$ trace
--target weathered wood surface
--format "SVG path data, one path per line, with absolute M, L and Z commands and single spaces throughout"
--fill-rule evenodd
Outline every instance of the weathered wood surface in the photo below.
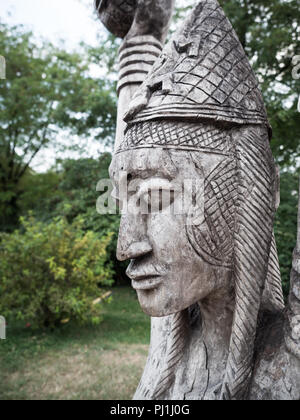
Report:
M 230 23 L 216 0 L 201 0 L 160 54 L 161 44 L 165 39 L 174 1 L 124 1 L 129 7 L 126 24 L 119 34 L 118 17 L 108 23 L 108 15 L 101 19 L 115 34 L 126 37 L 120 51 L 119 110 L 118 131 L 111 175 L 118 196 L 119 173 L 127 172 L 128 188 L 139 178 L 139 189 L 130 192 L 132 198 L 141 203 L 151 188 L 173 190 L 170 208 L 174 208 L 182 196 L 174 190 L 180 185 L 186 187 L 186 179 L 193 180 L 197 186 L 189 191 L 193 196 L 192 205 L 184 212 L 176 214 L 166 210 L 161 203 L 159 212 L 127 212 L 122 215 L 117 253 L 120 260 L 131 260 L 128 272 L 143 310 L 152 317 L 151 345 L 145 370 L 136 394 L 135 399 L 206 399 L 295 400 L 300 399 L 300 232 L 294 256 L 289 303 L 284 306 L 276 245 L 273 230 L 274 215 L 278 206 L 278 175 L 270 149 L 271 131 L 259 86 L 247 57 Z M 119 1 L 103 2 L 109 13 L 119 8 Z

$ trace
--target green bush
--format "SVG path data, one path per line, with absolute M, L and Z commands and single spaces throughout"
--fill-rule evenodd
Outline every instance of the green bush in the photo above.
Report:
M 96 203 L 101 193 L 96 191 L 96 187 L 99 180 L 109 178 L 109 167 L 112 156 L 108 153 L 104 153 L 96 159 L 88 158 L 83 158 L 76 160 L 68 159 L 60 162 L 57 168 L 58 173 L 53 170 L 43 174 L 39 173 L 29 173 L 23 183 L 23 192 L 20 196 L 18 203 L 22 215 L 26 215 L 31 210 L 37 220 L 45 222 L 51 222 L 55 217 L 64 216 L 70 224 L 79 216 L 83 221 L 83 230 L 96 232 L 99 237 L 105 236 L 110 232 L 114 233 L 112 240 L 107 249 L 108 258 L 113 267 L 115 284 L 120 285 L 129 285 L 130 281 L 125 274 L 128 262 L 119 262 L 116 258 L 117 241 L 120 221 L 120 215 L 101 215 L 96 212 Z
M 101 238 L 95 233 L 90 231 L 84 232 L 82 227 L 83 221 L 78 217 L 71 225 L 63 218 L 57 218 L 49 224 L 36 221 L 32 216 L 26 219 L 21 219 L 21 229 L 10 234 L 4 233 L 0 234 L 0 313 L 10 320 L 20 320 L 30 324 L 34 327 L 54 327 L 69 319 L 82 323 L 92 322 L 96 324 L 101 321 L 101 307 L 99 298 L 103 293 L 98 286 L 110 286 L 113 281 L 113 272 L 107 260 L 107 254 L 106 250 L 113 236 L 109 234 Z

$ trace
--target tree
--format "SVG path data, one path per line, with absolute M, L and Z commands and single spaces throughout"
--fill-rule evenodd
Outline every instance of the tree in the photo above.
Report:
M 63 172 L 52 169 L 44 173 L 31 172 L 25 175 L 20 183 L 21 192 L 17 204 L 21 215 L 26 215 L 33 210 L 36 218 L 40 221 L 48 222 L 54 217 L 54 213 L 58 204 L 64 198 L 65 193 L 58 188 L 62 180 Z
M 82 45 L 80 53 L 70 53 L 55 47 L 49 43 L 35 40 L 32 33 L 25 32 L 22 27 L 10 27 L 0 23 L 0 52 L 6 59 L 7 66 L 6 73 L 6 80 L 0 80 L 0 229 L 6 230 L 15 225 L 18 217 L 18 198 L 21 192 L 21 181 L 38 153 L 48 147 L 75 147 L 73 143 L 67 144 L 62 141 L 61 130 L 68 130 L 68 136 L 79 136 L 82 140 L 92 135 L 94 139 L 103 142 L 111 142 L 114 137 L 116 114 L 116 97 L 114 91 L 114 83 L 104 78 L 95 78 L 90 75 L 90 68 L 91 60 L 88 54 L 88 48 Z

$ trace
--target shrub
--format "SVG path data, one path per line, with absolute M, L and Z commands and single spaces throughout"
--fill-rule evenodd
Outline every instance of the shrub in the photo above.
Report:
M 86 158 L 81 158 L 77 160 L 69 159 L 60 161 L 56 169 L 58 172 L 51 170 L 46 173 L 29 173 L 24 181 L 22 186 L 23 192 L 20 196 L 18 202 L 22 216 L 31 210 L 38 221 L 49 222 L 58 216 L 64 216 L 70 224 L 78 217 L 84 220 L 83 231 L 93 230 L 99 236 L 105 236 L 110 232 L 115 233 L 107 249 L 107 255 L 113 266 L 115 283 L 118 284 L 129 285 L 130 281 L 125 274 L 128 262 L 119 262 L 116 257 L 117 242 L 120 219 L 120 215 L 99 215 L 96 210 L 96 203 L 100 193 L 96 191 L 96 187 L 99 180 L 109 178 L 109 167 L 112 156 L 108 153 L 102 153 L 98 159 Z
M 107 259 L 106 249 L 111 240 L 111 233 L 100 239 L 96 233 L 90 231 L 84 232 L 82 228 L 83 221 L 78 217 L 71 225 L 63 218 L 57 218 L 49 224 L 38 222 L 31 215 L 28 219 L 21 218 L 21 229 L 10 234 L 4 233 L 0 234 L 0 313 L 8 319 L 21 320 L 29 323 L 34 327 L 54 327 L 68 319 L 76 320 L 81 323 L 99 323 L 101 319 L 101 305 L 95 301 L 99 302 L 102 293 L 99 287 L 112 285 L 113 273 Z

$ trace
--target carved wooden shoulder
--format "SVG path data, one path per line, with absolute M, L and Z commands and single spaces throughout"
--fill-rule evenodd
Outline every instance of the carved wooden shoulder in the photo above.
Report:
M 287 330 L 288 320 L 288 314 L 286 310 L 285 312 L 274 315 L 266 315 L 264 321 L 261 326 L 258 335 L 256 349 L 256 358 L 253 372 L 253 376 L 249 392 L 249 400 L 300 400 L 300 360 L 296 353 L 291 351 L 287 343 L 289 336 L 289 331 Z

